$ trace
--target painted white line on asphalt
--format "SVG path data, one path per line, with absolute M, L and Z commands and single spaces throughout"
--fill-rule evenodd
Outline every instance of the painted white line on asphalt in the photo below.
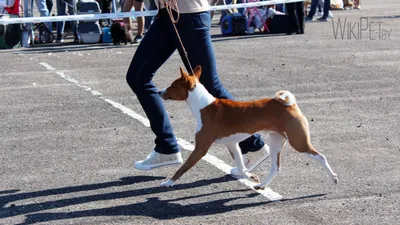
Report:
M 81 84 L 78 81 L 62 72 L 58 71 L 47 63 L 41 62 L 40 64 L 50 71 L 55 71 L 55 73 L 67 81 L 91 93 L 92 95 L 102 99 L 114 107 L 143 124 L 146 127 L 150 127 L 150 123 L 148 119 L 142 116 L 131 109 L 119 103 L 109 99 L 104 98 L 100 92 L 96 91 L 89 87 Z M 275 201 L 282 199 L 283 197 L 278 193 L 267 187 L 265 190 L 256 190 L 252 187 L 256 184 L 244 178 L 237 180 L 242 183 L 248 187 L 264 196 L 270 200 Z M 227 174 L 229 174 L 232 167 L 227 164 L 223 161 L 214 156 L 207 153 L 202 159 Z M 195 146 L 189 142 L 181 138 L 177 138 L 178 144 L 184 149 L 190 151 L 194 150 Z
M 255 184 L 255 183 L 248 180 L 244 178 L 240 179 L 237 180 L 240 182 L 269 199 L 273 201 L 276 201 L 282 199 L 283 197 L 278 193 L 269 188 L 265 188 L 264 190 L 256 190 L 253 188 Z M 227 164 L 223 161 L 216 157 L 207 153 L 202 159 L 209 163 L 220 170 L 226 173 L 226 174 L 230 174 L 232 167 Z M 196 147 L 189 142 L 183 139 L 177 137 L 177 141 L 179 145 L 183 148 L 192 152 L 194 149 Z
M 55 68 L 54 68 L 48 64 L 46 63 L 41 62 L 40 64 L 46 68 L 47 69 L 53 71 L 55 71 Z
M 150 127 L 150 123 L 148 119 L 135 112 L 129 108 L 119 103 L 109 99 L 104 99 L 105 101 L 109 103 L 116 108 L 121 110 L 124 113 L 135 119 L 144 125 L 144 126 L 149 127 Z

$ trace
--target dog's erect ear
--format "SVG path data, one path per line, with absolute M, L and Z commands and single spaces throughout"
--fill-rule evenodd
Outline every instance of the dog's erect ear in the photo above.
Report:
M 201 72 L 202 74 L 202 69 L 200 65 L 196 66 L 193 70 L 193 73 L 195 74 L 190 74 L 193 76 L 197 78 L 197 80 L 200 80 Z M 189 81 L 191 81 L 190 83 L 190 87 L 189 91 L 193 91 L 196 87 L 196 79 L 192 79 Z
M 186 76 L 188 76 L 187 71 L 186 73 L 182 67 L 180 67 L 181 77 Z
M 188 74 L 184 71 L 182 67 L 180 67 L 181 77 L 183 83 L 187 83 L 188 79 Z
M 194 68 L 194 72 L 193 70 L 194 74 L 194 76 L 196 76 L 200 81 L 200 77 L 202 73 L 202 67 L 199 65 L 198 65 Z

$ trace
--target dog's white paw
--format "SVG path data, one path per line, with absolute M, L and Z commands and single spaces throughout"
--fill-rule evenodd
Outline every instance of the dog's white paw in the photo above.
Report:
M 168 180 L 168 181 L 161 183 L 161 185 L 159 186 L 164 187 L 172 187 L 173 186 L 175 181 L 171 180 Z
M 260 183 L 260 180 L 258 176 L 254 174 L 246 172 L 245 174 L 248 180 L 258 183 Z
M 332 178 L 331 178 L 333 182 L 333 183 L 338 184 L 339 180 L 338 179 L 338 175 L 337 174 L 333 174 Z
M 260 184 L 258 184 L 254 186 L 254 189 L 257 190 L 263 190 L 266 188 L 264 187 Z

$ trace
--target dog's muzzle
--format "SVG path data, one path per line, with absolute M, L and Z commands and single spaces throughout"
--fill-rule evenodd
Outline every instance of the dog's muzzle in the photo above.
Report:
M 167 100 L 170 98 L 166 98 L 164 95 L 165 91 L 165 89 L 158 91 L 158 94 L 162 99 Z

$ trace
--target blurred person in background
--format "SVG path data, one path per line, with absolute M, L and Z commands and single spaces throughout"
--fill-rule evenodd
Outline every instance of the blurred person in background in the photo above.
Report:
M 289 17 L 289 27 L 290 31 L 287 32 L 288 36 L 294 33 L 299 34 L 304 34 L 304 22 L 305 18 L 304 11 L 304 2 L 295 2 L 291 3 L 285 3 L 286 13 Z
M 144 7 L 144 3 L 143 0 L 124 0 L 122 4 L 122 11 L 125 12 L 131 12 L 132 8 L 134 6 L 134 10 L 138 12 L 143 11 Z M 142 41 L 144 33 L 144 16 L 139 16 L 141 17 L 137 17 L 137 28 L 138 30 L 136 35 L 134 39 L 133 40 L 134 43 L 139 43 Z M 129 34 L 130 35 L 132 34 L 131 21 L 131 17 L 127 17 L 123 19 L 125 28 L 125 32 Z
M 67 15 L 66 9 L 68 6 L 68 15 L 74 15 L 76 14 L 75 9 L 76 5 L 76 1 L 74 0 L 56 0 L 57 10 L 57 14 L 58 16 L 62 16 Z M 57 32 L 56 43 L 60 43 L 64 42 L 64 38 L 63 40 L 64 35 L 65 21 L 60 21 L 62 22 L 57 22 Z M 76 21 L 68 21 L 71 25 L 73 34 L 74 34 L 74 42 L 78 44 L 79 40 L 77 36 Z
M 22 39 L 22 47 L 29 47 L 29 38 L 32 34 L 32 24 L 28 23 L 23 26 Z M 35 0 L 37 7 L 41 17 L 48 16 L 50 15 L 46 0 Z M 23 13 L 24 17 L 33 17 L 33 0 L 27 0 L 23 1 Z M 52 27 L 50 22 L 43 23 L 47 26 L 50 31 L 52 31 Z
M 145 5 L 147 10 L 151 11 L 153 10 L 157 10 L 157 7 L 155 3 L 155 0 L 145 0 Z M 145 32 L 149 29 L 154 19 L 154 16 L 146 16 L 145 19 L 145 23 L 144 28 L 145 26 Z
M 330 11 L 330 6 L 331 0 L 325 0 L 323 6 L 323 16 L 317 19 L 319 21 L 324 22 L 329 21 L 329 19 L 333 17 L 333 16 Z M 306 16 L 305 21 L 309 22 L 314 20 L 313 18 L 316 12 L 317 6 L 320 2 L 320 1 L 324 1 L 322 0 L 312 0 L 311 5 L 311 7 L 308 16 Z

